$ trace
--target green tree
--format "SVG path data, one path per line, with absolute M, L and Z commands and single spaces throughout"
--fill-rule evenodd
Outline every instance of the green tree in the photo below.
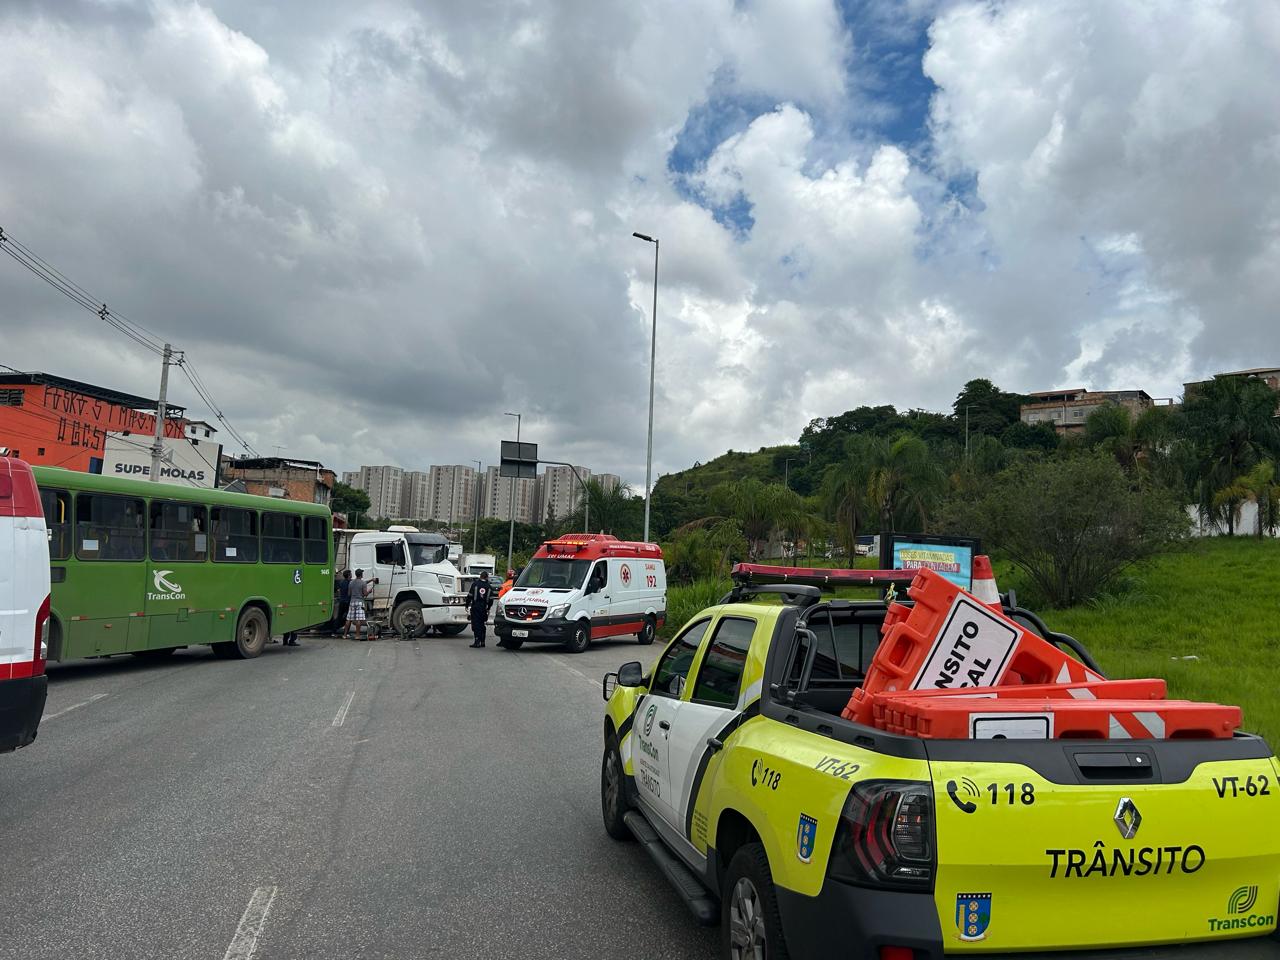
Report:
M 1258 538 L 1280 526 L 1280 484 L 1276 484 L 1276 471 L 1274 462 L 1266 461 L 1258 463 L 1246 474 L 1236 479 L 1234 483 L 1215 494 L 1214 505 L 1216 509 L 1233 509 L 1237 515 L 1242 503 L 1253 502 L 1256 506 L 1256 534 Z
M 371 505 L 371 501 L 367 493 L 340 481 L 336 481 L 331 494 L 330 507 L 333 512 L 344 514 L 348 517 L 348 521 L 353 527 L 358 515 L 367 513 Z
M 980 536 L 987 547 L 1004 555 L 1029 576 L 1049 605 L 1060 607 L 1087 601 L 1127 566 L 1168 546 L 1187 533 L 1188 519 L 1179 499 L 1159 485 L 1134 482 L 1109 454 L 1093 453 L 1069 459 L 1019 463 L 990 481 L 981 497 L 954 497 L 943 511 L 942 526 L 955 533 Z
M 1183 412 L 1186 439 L 1190 446 L 1189 467 L 1189 484 L 1201 515 L 1208 521 L 1224 524 L 1230 536 L 1235 533 L 1235 519 L 1242 501 L 1233 497 L 1223 499 L 1219 495 L 1260 462 L 1280 454 L 1280 429 L 1276 421 L 1277 395 L 1260 379 L 1241 376 L 1220 376 L 1198 386 L 1184 399 Z
M 713 500 L 719 508 L 720 513 L 737 521 L 749 545 L 749 556 L 754 560 L 776 530 L 781 527 L 791 528 L 805 513 L 803 498 L 780 484 L 762 482 L 753 478 L 727 482 L 717 486 L 713 492 Z
M 630 485 L 622 484 L 606 490 L 597 479 L 591 478 L 586 481 L 586 494 L 589 511 L 584 511 L 580 505 L 565 519 L 568 526 L 585 532 L 611 534 L 623 539 L 638 539 L 642 534 L 643 499 L 632 497 Z M 584 514 L 589 512 L 590 530 L 585 530 L 587 519 Z
M 1019 421 L 1021 404 L 1027 399 L 1019 394 L 1005 392 L 997 387 L 989 379 L 977 378 L 967 382 L 954 400 L 953 409 L 961 434 L 965 431 L 966 417 L 971 444 L 974 433 L 999 437 L 1012 424 Z

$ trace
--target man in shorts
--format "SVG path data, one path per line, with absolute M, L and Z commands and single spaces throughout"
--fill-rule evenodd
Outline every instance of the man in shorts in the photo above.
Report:
M 348 638 L 354 623 L 357 640 L 368 639 L 366 607 L 366 598 L 372 591 L 374 586 L 379 580 L 375 577 L 371 582 L 366 583 L 363 578 L 364 569 L 356 569 L 354 578 L 350 581 L 349 594 L 349 603 L 343 637 Z M 362 638 L 361 631 L 364 627 L 366 635 Z

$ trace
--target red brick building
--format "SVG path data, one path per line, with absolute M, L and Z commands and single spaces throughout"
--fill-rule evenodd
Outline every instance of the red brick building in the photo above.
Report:
M 107 432 L 136 435 L 139 445 L 153 443 L 158 401 L 43 373 L 0 374 L 0 447 L 32 464 L 64 467 L 85 472 L 98 472 Z M 186 436 L 185 408 L 167 403 L 164 436 L 180 440 Z

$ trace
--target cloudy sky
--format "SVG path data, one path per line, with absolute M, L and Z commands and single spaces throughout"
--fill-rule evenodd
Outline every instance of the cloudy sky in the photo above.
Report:
M 1280 363 L 1280 5 L 1242 0 L 950 2 L 931 0 L 362 0 L 1 0 L 0 22 L 0 225 L 109 305 L 188 352 L 230 421 L 257 447 L 348 469 L 362 463 L 492 462 L 516 410 L 544 453 L 643 483 L 653 247 L 631 237 L 635 230 L 660 237 L 655 473 L 723 452 L 794 440 L 807 420 L 867 403 L 946 410 L 964 380 L 986 375 L 1007 389 L 1139 388 L 1176 397 L 1183 381 L 1225 369 Z M 154 395 L 159 363 L 7 259 L 0 259 L 0 362 Z M 181 377 L 175 399 L 208 413 Z

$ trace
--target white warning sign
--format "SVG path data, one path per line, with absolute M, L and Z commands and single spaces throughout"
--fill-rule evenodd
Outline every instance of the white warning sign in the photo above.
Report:
M 984 714 L 976 713 L 970 715 L 970 739 L 1053 739 L 1053 715 L 1048 713 L 1022 714 Z
M 921 670 L 912 685 L 911 689 L 953 689 L 994 686 L 998 683 L 1004 672 L 1021 635 L 1019 630 L 993 613 L 986 606 L 961 592 L 956 598 Z

